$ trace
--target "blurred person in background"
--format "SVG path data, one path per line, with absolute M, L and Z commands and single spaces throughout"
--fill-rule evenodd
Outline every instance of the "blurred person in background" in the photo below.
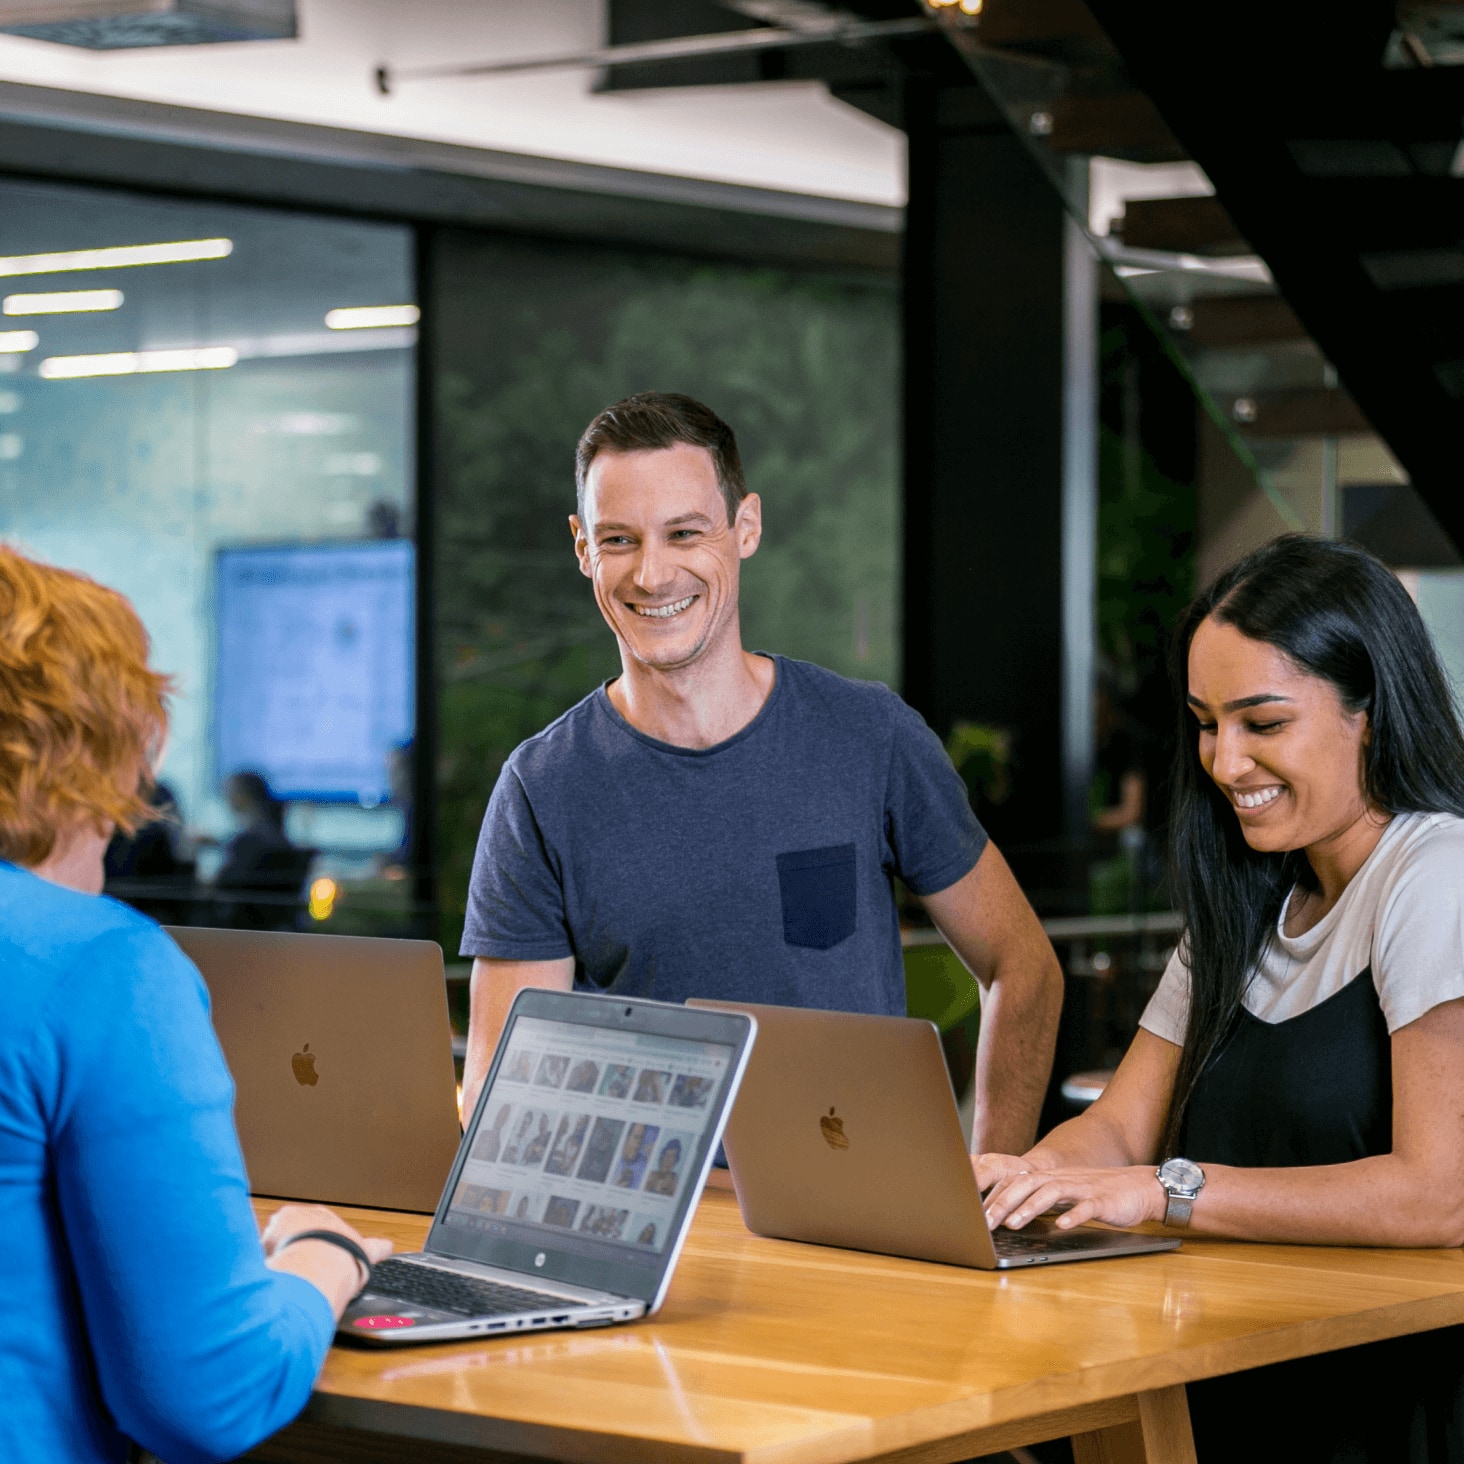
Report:
M 150 806 L 150 817 L 130 833 L 115 831 L 104 854 L 105 890 L 162 924 L 185 924 L 192 919 L 195 865 L 176 796 L 167 784 L 157 780 L 141 793 Z
M 1150 793 L 1144 732 L 1123 709 L 1111 678 L 1100 673 L 1095 703 L 1095 804 L 1091 822 L 1096 833 L 1117 836 L 1121 846 L 1125 832 L 1145 830 Z
M 1124 696 L 1112 668 L 1100 663 L 1094 706 L 1095 754 L 1091 824 L 1094 835 L 1094 851 L 1101 861 L 1090 869 L 1090 913 L 1103 915 L 1141 911 L 1149 905 L 1152 891 L 1162 882 L 1162 857 L 1156 833 L 1162 821 L 1157 815 L 1157 794 L 1164 780 L 1158 766 L 1161 741 L 1149 732 L 1133 708 L 1137 699 Z
M 284 830 L 286 804 L 275 798 L 265 778 L 255 771 L 239 771 L 227 777 L 224 786 L 225 797 L 239 828 L 224 844 L 223 862 L 212 882 L 215 890 L 250 892 L 263 896 L 263 900 L 215 903 L 215 921 L 234 928 L 290 930 L 296 928 L 299 910 L 304 900 L 313 850 L 296 848 Z
M 277 853 L 294 848 L 284 829 L 285 805 L 274 797 L 265 778 L 257 772 L 244 771 L 232 774 L 224 783 L 224 797 L 238 825 L 237 830 L 224 845 L 224 860 L 214 880 L 216 887 L 247 889 L 261 887 L 256 883 L 260 875 L 269 870 Z
M 414 741 L 410 739 L 392 747 L 388 753 L 387 770 L 390 806 L 401 814 L 402 828 L 396 847 L 379 855 L 376 862 L 377 872 L 388 879 L 405 879 L 411 874 L 415 838 L 414 817 L 414 794 L 415 750 Z
M 180 810 L 176 795 L 168 784 L 156 780 L 143 794 L 149 806 L 148 818 L 130 833 L 117 829 L 105 850 L 104 867 L 108 879 L 174 879 L 185 874 L 191 877 L 193 865 L 187 858 Z
M 115 830 L 129 833 L 150 818 L 150 763 L 164 740 L 168 679 L 149 668 L 147 635 L 127 600 L 84 577 L 45 566 L 0 546 L 0 973 L 0 1292 L 0 1458 L 122 1462 L 132 1442 L 174 1464 L 234 1458 L 291 1420 L 305 1403 L 342 1311 L 391 1244 L 362 1238 L 328 1209 L 284 1206 L 259 1238 L 232 1118 L 233 1087 L 210 1024 L 206 993 L 197 971 L 153 921 L 102 895 L 104 853 Z

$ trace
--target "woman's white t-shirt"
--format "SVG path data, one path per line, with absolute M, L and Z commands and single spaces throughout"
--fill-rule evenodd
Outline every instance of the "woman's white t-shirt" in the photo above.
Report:
M 1276 1023 L 1301 1015 L 1337 993 L 1369 967 L 1390 1034 L 1440 1004 L 1464 996 L 1464 819 L 1448 814 L 1395 815 L 1379 842 L 1327 915 L 1307 932 L 1291 938 L 1282 930 L 1288 899 L 1242 998 L 1246 1010 L 1262 1021 Z M 1140 1021 L 1141 1027 L 1178 1046 L 1183 1044 L 1188 1010 L 1189 975 L 1180 943 Z

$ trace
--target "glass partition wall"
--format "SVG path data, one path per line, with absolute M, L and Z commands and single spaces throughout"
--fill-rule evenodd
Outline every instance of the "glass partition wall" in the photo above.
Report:
M 764 497 L 765 540 L 744 574 L 743 612 L 747 644 L 899 685 L 899 298 L 891 280 L 759 268 L 580 243 L 436 229 L 425 240 L 433 284 L 430 374 L 435 468 L 431 579 L 435 665 L 418 665 L 416 526 L 417 311 L 413 228 L 0 179 L 0 536 L 38 557 L 91 575 L 132 599 L 175 686 L 157 825 L 109 852 L 109 889 L 165 920 L 374 933 L 434 933 L 454 958 L 479 821 L 506 754 L 619 668 L 614 645 L 570 552 L 574 444 L 590 417 L 614 399 L 647 387 L 686 391 L 706 400 L 737 429 L 750 484 Z M 416 686 L 429 673 L 436 712 L 435 819 L 414 819 Z M 424 865 L 434 875 L 441 924 L 431 929 L 413 876 Z
M 152 637 L 156 664 L 175 678 L 171 736 L 161 770 L 164 819 L 138 841 L 109 851 L 110 882 L 146 905 L 165 875 L 169 899 L 151 907 L 164 918 L 285 927 L 326 915 L 349 883 L 386 884 L 406 861 L 413 715 L 414 342 L 412 233 L 407 228 L 0 180 L 0 536 L 40 558 L 93 576 L 130 597 Z
M 1268 268 L 1232 221 L 1206 178 L 1127 74 L 1121 58 L 1082 6 L 1051 12 L 1011 6 L 998 13 L 939 0 L 925 3 L 1083 229 L 1105 270 L 1105 344 L 1118 343 L 1103 367 L 1117 377 L 1164 358 L 1187 385 L 1196 432 L 1195 575 L 1205 582 L 1247 550 L 1279 532 L 1298 530 L 1360 542 L 1397 570 L 1415 597 L 1455 679 L 1456 693 L 1464 704 L 1464 573 L 1459 552 L 1410 485 L 1407 475 L 1347 392 L 1346 385 L 1279 292 Z M 1123 480 L 1162 479 L 1165 471 L 1133 450 L 1127 433 L 1105 475 L 1105 503 L 1133 517 L 1144 512 L 1144 493 L 1124 489 Z M 1115 381 L 1115 418 L 1135 418 L 1144 404 L 1143 393 Z M 1329 143 L 1296 142 L 1310 168 L 1327 168 Z M 1114 597 L 1133 620 L 1133 596 Z
M 1215 505 L 1200 554 L 1203 578 L 1268 534 L 1298 529 L 1330 536 L 1360 529 L 1378 502 L 1411 497 L 1402 469 L 1348 396 L 1335 371 L 1278 292 L 1270 272 L 1227 215 L 1206 175 L 1186 155 L 1149 100 L 1135 89 L 1118 54 L 1081 5 L 1063 13 L 969 14 L 950 0 L 925 0 L 951 41 L 1043 169 L 1121 288 L 1132 308 L 1189 383 L 1201 418 L 1202 472 Z M 1385 535 L 1369 546 L 1389 555 Z

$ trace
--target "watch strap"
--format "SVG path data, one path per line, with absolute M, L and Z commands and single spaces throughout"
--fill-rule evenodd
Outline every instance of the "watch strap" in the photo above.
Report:
M 1164 1222 L 1168 1226 L 1187 1227 L 1190 1222 L 1195 1196 L 1178 1194 L 1170 1190 L 1166 1190 L 1167 1200 Z
M 364 1280 L 353 1296 L 359 1296 L 369 1287 L 373 1271 L 373 1266 L 365 1250 L 353 1239 L 337 1231 L 325 1229 L 314 1229 L 296 1233 L 290 1236 L 277 1247 L 278 1252 L 300 1241 L 313 1240 L 321 1241 L 334 1245 L 352 1256 L 362 1268 Z

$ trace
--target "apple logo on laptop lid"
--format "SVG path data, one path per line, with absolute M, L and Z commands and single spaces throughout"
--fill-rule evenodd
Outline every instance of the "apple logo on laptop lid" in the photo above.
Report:
M 292 1055 L 291 1066 L 296 1081 L 302 1086 L 314 1086 L 319 1082 L 319 1076 L 315 1068 L 316 1057 L 310 1050 L 310 1045 L 307 1041 L 301 1051 Z
M 844 1131 L 843 1119 L 837 1116 L 835 1107 L 831 1106 L 827 1116 L 820 1117 L 820 1128 L 825 1141 L 832 1149 L 847 1149 L 850 1141 Z

